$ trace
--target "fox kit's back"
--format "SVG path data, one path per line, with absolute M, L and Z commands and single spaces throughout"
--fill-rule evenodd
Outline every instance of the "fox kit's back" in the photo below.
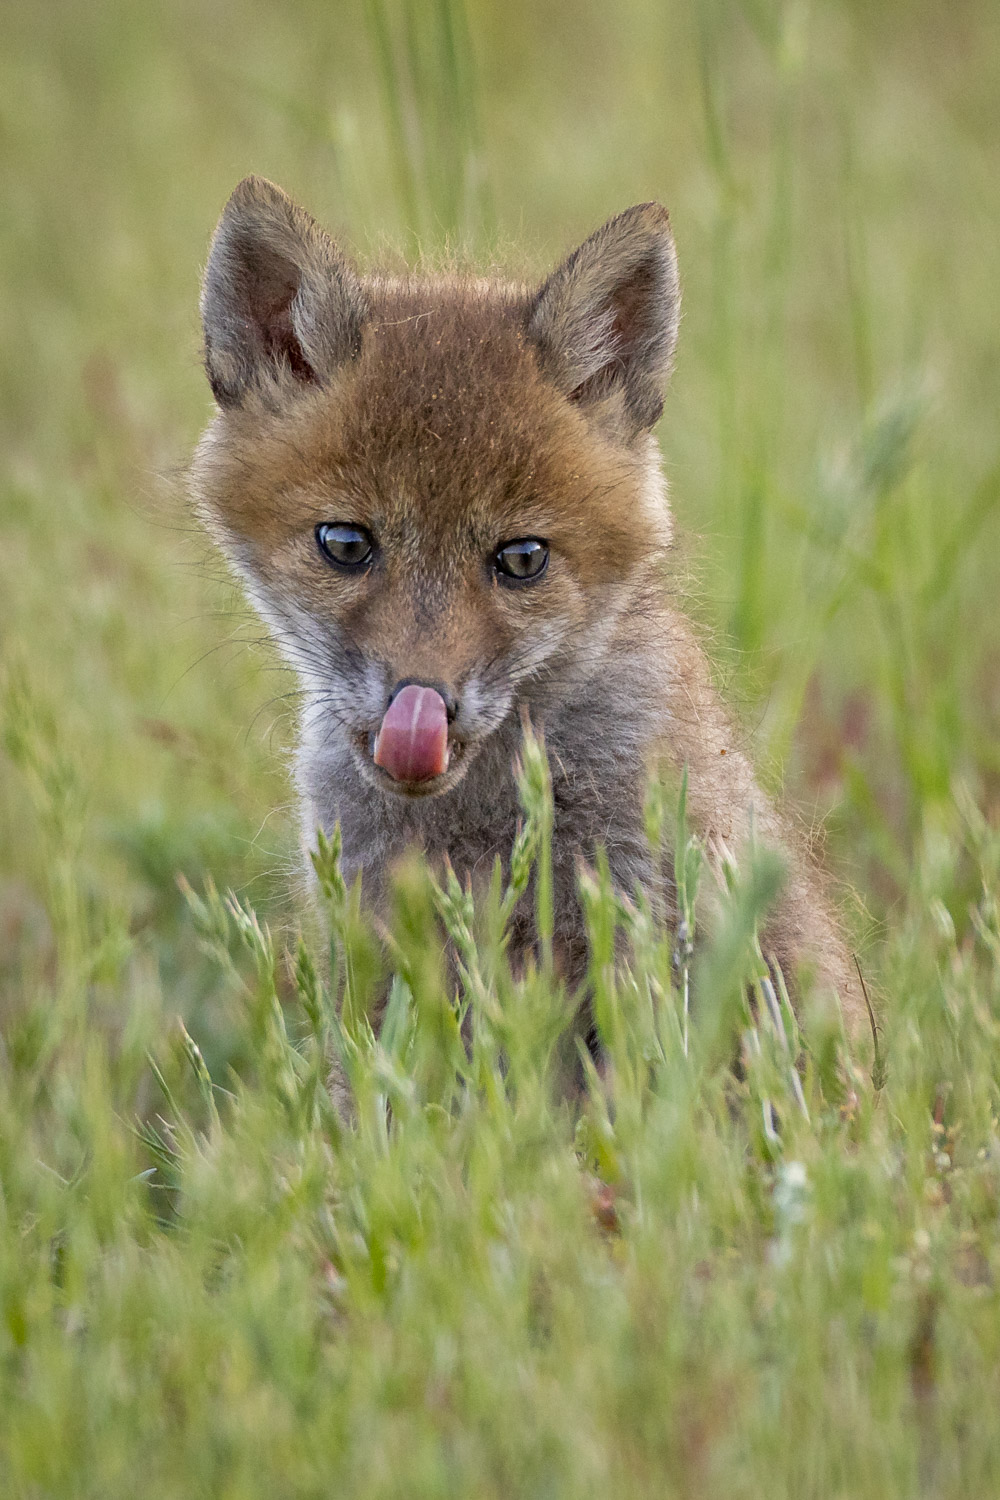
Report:
M 525 711 L 544 735 L 553 773 L 556 942 L 566 979 L 581 978 L 587 951 L 576 891 L 577 863 L 603 844 L 620 888 L 653 887 L 670 907 L 669 877 L 654 867 L 642 828 L 647 776 L 658 766 L 688 767 L 690 817 L 710 850 L 726 846 L 738 860 L 750 832 L 784 851 L 790 876 L 764 945 L 791 978 L 801 965 L 839 994 L 850 1029 L 862 1026 L 863 1005 L 846 951 L 808 862 L 758 787 L 717 697 L 690 625 L 668 604 L 664 570 L 671 523 L 654 436 L 677 337 L 680 290 L 667 212 L 647 203 L 610 220 L 538 287 L 460 277 L 359 277 L 316 223 L 270 183 L 248 178 L 228 203 L 212 246 L 202 299 L 207 373 L 219 407 L 191 471 L 199 507 L 302 682 L 303 702 L 298 771 L 306 836 L 340 821 L 347 876 L 361 871 L 364 898 L 377 909 L 393 859 L 414 843 L 475 877 L 510 852 L 518 813 L 512 769 Z

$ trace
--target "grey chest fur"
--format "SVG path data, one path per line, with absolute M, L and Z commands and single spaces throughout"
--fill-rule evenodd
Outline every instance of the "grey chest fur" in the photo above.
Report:
M 408 848 L 420 848 L 433 862 L 447 857 L 461 878 L 471 876 L 474 885 L 486 884 L 497 856 L 506 870 L 521 814 L 513 768 L 521 741 L 521 726 L 515 721 L 491 738 L 458 787 L 444 797 L 408 800 L 386 794 L 362 777 L 347 755 L 334 749 L 322 751 L 304 742 L 300 751 L 299 774 L 307 842 L 318 825 L 328 831 L 339 821 L 343 839 L 343 870 L 349 882 L 360 872 L 365 903 L 376 910 L 381 908 L 393 864 Z M 654 862 L 643 832 L 644 748 L 635 720 L 609 735 L 607 723 L 598 723 L 593 709 L 571 709 L 552 715 L 545 727 L 554 803 L 553 865 L 554 929 L 566 979 L 576 982 L 587 964 L 584 924 L 577 893 L 579 859 L 591 861 L 598 846 L 606 848 L 613 881 L 620 890 L 630 894 L 638 883 L 648 888 L 656 882 Z M 516 945 L 528 945 L 534 936 L 528 922 L 516 933 Z

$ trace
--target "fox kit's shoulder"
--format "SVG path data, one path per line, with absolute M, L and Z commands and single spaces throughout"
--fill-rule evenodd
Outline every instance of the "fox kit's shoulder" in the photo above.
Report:
M 652 428 L 658 419 L 677 340 L 680 289 L 666 210 L 646 203 L 611 219 L 539 285 L 459 276 L 360 276 L 321 228 L 272 184 L 248 178 L 228 203 L 211 247 L 202 300 L 207 372 L 219 407 L 192 466 L 196 502 L 303 681 L 299 774 L 306 830 L 341 822 L 346 857 L 376 901 L 388 860 L 414 841 L 473 872 L 509 850 L 517 814 L 511 769 L 524 710 L 544 729 L 555 777 L 557 912 L 567 952 L 581 954 L 582 927 L 575 901 L 575 861 L 603 841 L 623 887 L 654 879 L 642 835 L 641 796 L 651 761 L 665 756 L 692 767 L 692 802 L 707 838 L 716 833 L 738 846 L 752 811 L 776 840 L 782 837 L 777 817 L 763 806 L 745 759 L 729 749 L 730 735 L 690 630 L 667 606 L 661 570 L 671 527 Z M 782 952 L 810 948 L 805 896 L 787 920 Z M 817 936 L 820 966 L 837 969 Z

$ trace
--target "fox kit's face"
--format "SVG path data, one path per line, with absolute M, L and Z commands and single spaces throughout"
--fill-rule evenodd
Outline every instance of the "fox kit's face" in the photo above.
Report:
M 213 244 L 203 299 L 208 372 L 221 409 L 196 458 L 194 478 L 202 509 L 305 685 L 310 734 L 350 756 L 361 774 L 390 797 L 446 793 L 464 775 L 481 745 L 520 712 L 583 688 L 609 625 L 651 569 L 666 540 L 667 517 L 649 448 L 677 328 L 676 274 L 666 215 L 654 205 L 631 211 L 595 235 L 538 290 L 458 279 L 360 280 L 318 227 L 271 185 L 249 180 L 231 199 Z

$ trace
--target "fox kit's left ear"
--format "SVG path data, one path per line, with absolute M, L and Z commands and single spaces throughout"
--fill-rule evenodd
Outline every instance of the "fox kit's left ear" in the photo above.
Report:
M 222 407 L 239 407 L 254 390 L 273 403 L 307 384 L 325 384 L 338 368 L 357 353 L 367 309 L 360 282 L 329 236 L 279 188 L 264 179 L 249 177 L 240 183 L 227 203 L 211 246 L 201 300 L 207 374 L 216 399 Z
M 610 220 L 585 242 L 548 279 L 533 299 L 528 330 L 539 350 L 544 371 L 599 424 L 621 440 L 629 441 L 654 425 L 661 415 L 664 389 L 671 367 L 677 338 L 680 298 L 676 258 L 667 211 L 657 203 L 636 206 Z

